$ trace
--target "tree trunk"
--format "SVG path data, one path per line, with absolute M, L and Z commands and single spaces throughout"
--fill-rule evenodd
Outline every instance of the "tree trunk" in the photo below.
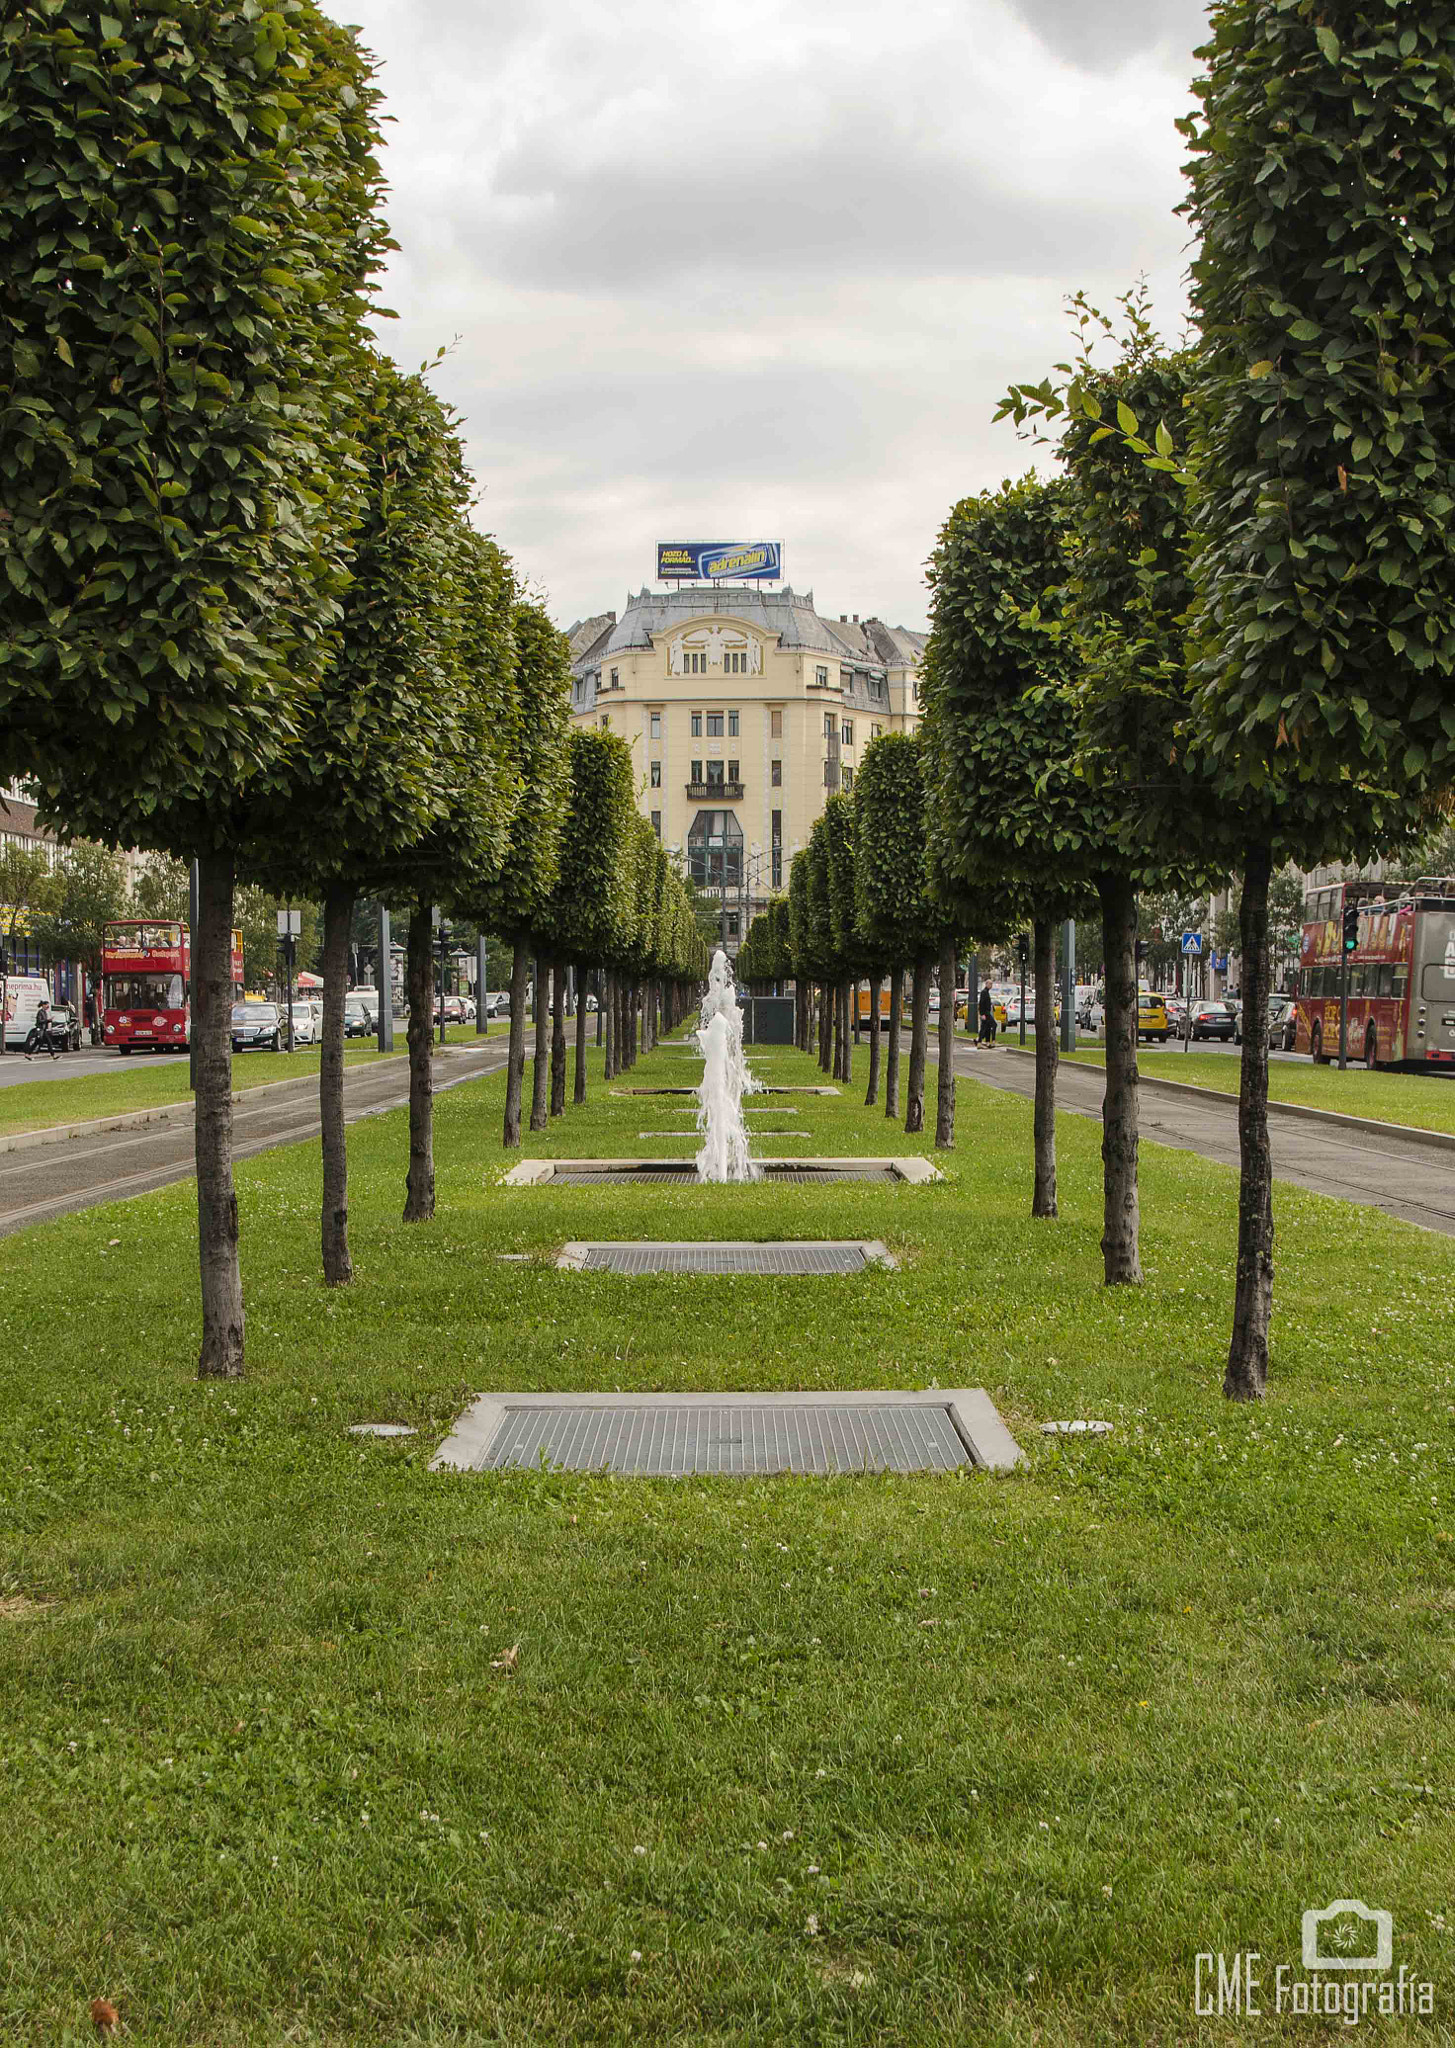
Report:
M 192 1027 L 197 1043 L 194 1133 L 199 1229 L 199 1250 L 203 1325 L 198 1377 L 234 1379 L 243 1377 L 245 1321 L 238 1248 L 238 1212 L 232 1171 L 231 1016 L 234 997 L 231 942 L 235 860 L 229 854 L 205 856 L 199 862 L 198 930 L 193 936 L 192 975 Z
M 1268 901 L 1271 861 L 1269 845 L 1254 843 L 1247 851 L 1240 916 L 1241 966 L 1245 1027 L 1242 1047 L 1239 1110 L 1240 1167 L 1238 1252 L 1233 1329 L 1223 1387 L 1226 1398 L 1243 1401 L 1260 1400 L 1265 1393 L 1268 1365 L 1268 1337 L 1272 1306 L 1274 1227 L 1272 1200 L 1272 1165 L 1268 1125 L 1268 1035 L 1265 1024 L 1270 988 L 1270 954 Z
M 843 1005 L 841 984 L 835 983 L 826 992 L 831 1012 L 830 1037 L 830 1054 L 831 1078 L 836 1082 L 841 1082 L 843 1075 Z
M 1055 923 L 1048 917 L 1038 917 L 1033 924 L 1034 968 L 1036 1017 L 1035 1052 L 1034 1163 L 1033 1218 L 1048 1219 L 1057 1217 L 1055 1122 L 1056 1079 L 1059 1053 L 1055 1014 Z
M 423 898 L 412 905 L 406 956 L 410 1013 L 407 1033 L 409 1060 L 409 1164 L 403 1221 L 410 1222 L 430 1219 L 435 1211 L 433 1144 L 432 1019 L 433 1001 L 431 904 Z
M 842 1061 L 842 1080 L 846 1086 L 852 1085 L 854 1046 L 857 1034 L 855 1019 L 857 984 L 852 981 L 846 981 L 843 986 L 842 1000 L 844 1015 Z
M 907 1134 L 917 1134 L 923 1130 L 928 1021 L 928 999 L 932 959 L 922 958 L 915 962 L 913 980 L 910 1065 L 907 1087 L 907 1104 L 904 1128 Z
M 955 1137 L 956 1084 L 954 1066 L 954 1019 L 957 948 L 954 940 L 947 940 L 942 948 L 940 962 L 940 1013 L 938 1039 L 937 1113 L 935 1143 L 937 1149 L 953 1149 Z
M 855 1046 L 860 1042 L 862 1028 L 861 1023 L 859 993 L 860 995 L 860 983 L 856 978 L 851 985 L 852 1023 L 852 1035 Z
M 575 1024 L 575 1055 L 573 1103 L 579 1106 L 587 1101 L 586 1071 L 587 1047 L 587 1033 L 586 978 L 584 970 L 578 967 L 577 990 L 577 1004 Z
M 597 1048 L 602 1048 L 604 1044 L 605 1014 L 604 994 L 605 986 L 605 977 L 603 972 L 598 969 L 595 976 L 597 1005 L 595 1034 Z
M 888 1024 L 888 1041 L 885 1076 L 885 1116 L 896 1121 L 900 1114 L 900 1064 L 901 1060 L 903 967 L 897 964 L 892 970 L 890 980 L 890 1002 Z
M 503 1142 L 506 1150 L 520 1147 L 526 1036 L 526 992 L 529 968 L 528 948 L 523 938 L 517 938 L 514 945 L 511 979 L 509 1044 Z
M 1140 1284 L 1138 1160 L 1139 1143 L 1136 932 L 1138 896 L 1128 876 L 1110 872 L 1100 878 L 1105 984 L 1105 1084 L 1102 1148 L 1104 1200 L 1103 1257 L 1105 1285 Z
M 550 1116 L 563 1115 L 566 1101 L 567 1049 L 565 1018 L 566 976 L 563 963 L 558 960 L 553 966 L 551 1074 L 550 1081 Z
M 533 1068 L 533 1092 L 529 1126 L 532 1132 L 543 1131 L 548 1125 L 551 1039 L 550 1034 L 550 1005 L 548 991 L 549 966 L 544 956 L 537 952 L 535 959 L 535 1042 Z
M 603 972 L 599 996 L 600 1008 L 599 1016 L 603 1019 L 604 1043 L 604 1079 L 610 1081 L 616 1074 L 616 1054 L 615 1023 L 613 1006 L 614 976 L 610 970 Z
M 832 1070 L 832 1027 L 833 1019 L 829 987 L 820 983 L 817 987 L 819 1006 L 818 1028 L 819 1046 L 819 1064 L 822 1072 L 830 1074 Z
M 347 1285 L 353 1277 L 348 1240 L 348 1165 L 343 1093 L 345 1003 L 350 937 L 355 901 L 353 888 L 337 883 L 327 890 L 324 903 L 323 1020 L 320 1059 L 320 1112 L 323 1186 L 321 1222 L 323 1275 L 327 1286 Z
M 875 1106 L 878 1098 L 882 1034 L 880 1012 L 880 994 L 882 979 L 876 976 L 869 980 L 870 1009 L 869 1032 L 869 1073 L 865 1107 Z

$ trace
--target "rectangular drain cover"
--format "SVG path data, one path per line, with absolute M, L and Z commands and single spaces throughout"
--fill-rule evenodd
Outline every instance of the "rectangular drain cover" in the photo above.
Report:
M 871 1264 L 894 1265 L 886 1246 L 881 1241 L 709 1241 L 664 1242 L 630 1241 L 578 1241 L 565 1245 L 556 1264 L 564 1269 L 606 1271 L 619 1274 L 776 1275 L 856 1274 Z
M 692 1160 L 621 1165 L 590 1165 L 573 1162 L 556 1164 L 548 1176 L 553 1185 L 627 1185 L 698 1184 L 698 1170 Z M 897 1182 L 900 1176 L 892 1161 L 833 1164 L 763 1162 L 762 1177 L 777 1184 L 833 1183 L 854 1181 Z
M 432 1461 L 431 1469 L 488 1470 L 551 1468 L 650 1477 L 731 1474 L 737 1475 L 943 1472 L 971 1466 L 1009 1470 L 1021 1454 L 983 1389 L 946 1392 L 563 1395 L 516 1393 L 483 1396 L 465 1415 Z

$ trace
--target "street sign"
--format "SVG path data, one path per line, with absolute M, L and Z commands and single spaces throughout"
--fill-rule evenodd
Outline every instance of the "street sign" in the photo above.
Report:
M 1212 956 L 1211 965 L 1215 973 L 1224 974 L 1228 971 L 1229 955 L 1225 953 L 1217 953 Z
M 277 914 L 277 930 L 280 938 L 297 937 L 301 934 L 301 911 L 279 910 Z
M 1203 948 L 1203 934 L 1199 931 L 1184 931 L 1181 936 L 1181 952 L 1184 957 L 1201 957 Z

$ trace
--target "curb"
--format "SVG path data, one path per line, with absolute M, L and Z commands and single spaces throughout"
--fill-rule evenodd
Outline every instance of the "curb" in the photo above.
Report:
M 1455 1135 L 1427 1129 L 1270 1099 L 1267 1106 L 1270 1117 L 1288 1117 L 1348 1130 L 1371 1137 L 1414 1143 L 1455 1152 Z M 1196 1084 L 1139 1074 L 1139 1088 L 1195 1098 L 1205 1104 L 1210 1101 L 1225 1103 L 1236 1114 L 1239 1096 Z M 996 1048 L 1013 1056 L 1034 1060 L 1034 1051 L 1017 1046 Z M 1105 1071 L 1088 1063 L 1075 1063 L 1078 1067 L 1091 1072 Z
M 53 1143 L 103 1135 L 114 1131 L 142 1128 L 154 1122 L 192 1120 L 195 1104 L 191 1098 L 125 1113 L 0 1137 L 0 1155 Z M 308 1086 L 314 1078 L 308 1074 L 243 1090 L 232 1090 L 231 1100 L 234 1105 L 267 1097 L 277 1091 Z M 473 1051 L 472 1047 L 457 1045 L 436 1048 L 434 1058 Z M 369 1069 L 407 1059 L 407 1052 L 393 1052 L 373 1062 Z

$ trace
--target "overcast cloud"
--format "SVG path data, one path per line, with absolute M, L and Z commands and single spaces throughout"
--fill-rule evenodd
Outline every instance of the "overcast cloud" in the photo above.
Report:
M 454 343 L 434 382 L 461 412 L 482 499 L 477 516 L 545 592 L 558 622 L 622 605 L 627 590 L 650 580 L 658 538 L 781 538 L 789 581 L 814 589 L 820 608 L 925 623 L 924 561 L 949 504 L 1028 466 L 1029 450 L 990 416 L 1008 381 L 1039 377 L 1065 350 L 1064 297 L 1080 287 L 1105 304 L 1145 272 L 1167 330 L 1181 329 L 1185 256 L 1176 118 L 1185 111 L 1205 12 L 1200 0 L 860 0 L 613 0 L 608 7 L 553 0 L 355 0 L 349 11 L 383 66 L 395 259 L 384 296 L 400 315 L 381 338 L 408 367 Z

